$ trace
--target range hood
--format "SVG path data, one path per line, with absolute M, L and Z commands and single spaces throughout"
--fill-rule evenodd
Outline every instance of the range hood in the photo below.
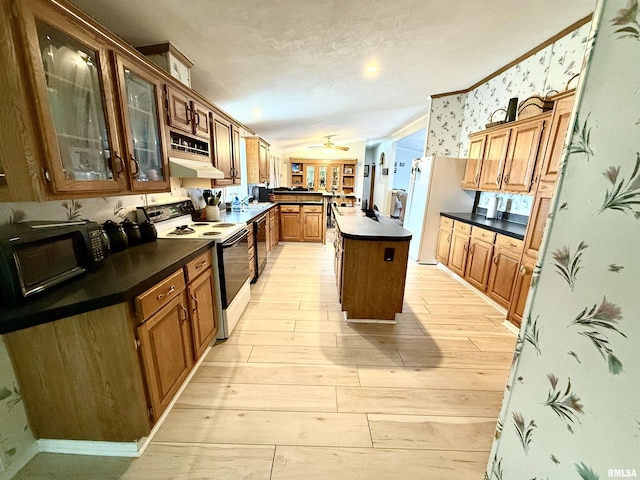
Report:
M 194 160 L 190 160 L 172 157 L 169 157 L 170 169 L 170 176 L 173 177 L 197 179 L 224 179 L 224 173 L 216 168 L 208 162 L 203 162 Z

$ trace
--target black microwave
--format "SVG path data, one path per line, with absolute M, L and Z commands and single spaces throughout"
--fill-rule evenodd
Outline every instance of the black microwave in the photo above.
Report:
M 97 223 L 85 221 L 77 222 L 25 222 L 0 226 L 0 283 L 2 290 L 1 304 L 13 305 L 24 299 L 79 275 L 101 264 L 107 255 L 107 246 L 100 227 Z

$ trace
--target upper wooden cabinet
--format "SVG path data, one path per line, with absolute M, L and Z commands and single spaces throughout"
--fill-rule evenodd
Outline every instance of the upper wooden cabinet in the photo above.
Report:
M 176 86 L 167 85 L 166 89 L 166 93 L 168 101 L 167 120 L 168 124 L 172 127 L 193 135 L 209 140 L 210 134 L 210 123 L 209 116 L 210 110 L 197 101 L 190 97 L 188 93 Z
M 53 193 L 94 192 L 118 192 L 127 188 L 127 173 L 119 137 L 113 77 L 109 57 L 109 45 L 90 33 L 50 4 L 35 0 L 14 2 L 21 23 L 17 24 L 24 38 L 28 82 L 32 92 L 34 121 L 37 132 L 34 136 L 41 139 L 44 156 L 44 181 L 50 182 Z
M 550 123 L 549 135 L 542 156 L 542 163 L 539 175 L 539 181 L 547 183 L 555 183 L 557 177 L 559 165 L 563 153 L 564 143 L 567 132 L 574 101 L 575 91 L 571 91 L 566 94 L 567 95 L 557 99 L 555 104 L 552 117 Z
M 37 201 L 61 198 L 78 198 L 169 190 L 168 156 L 173 156 L 209 162 L 213 160 L 212 143 L 212 113 L 225 118 L 229 126 L 229 152 L 233 165 L 232 183 L 240 182 L 240 130 L 233 128 L 234 121 L 200 95 L 181 84 L 70 3 L 63 1 L 39 0 L 6 0 L 0 3 L 0 71 L 2 75 L 0 133 L 0 201 Z
M 502 129 L 487 134 L 486 136 L 484 152 L 480 174 L 479 187 L 482 190 L 499 190 L 502 183 L 502 175 L 506 158 L 511 129 Z
M 470 143 L 469 150 L 462 188 L 474 190 L 478 188 L 480 179 L 480 174 L 486 138 L 486 134 L 475 134 L 470 139 Z
M 498 190 L 524 194 L 534 192 L 537 185 L 537 178 L 544 182 L 555 182 L 573 103 L 573 92 L 554 97 L 556 101 L 553 112 L 548 113 L 498 126 L 482 132 L 471 134 L 467 163 L 462 188 L 475 190 L 494 191 Z
M 223 172 L 225 176 L 224 179 L 219 179 L 215 180 L 215 186 L 223 186 L 235 184 L 240 184 L 241 177 L 240 154 L 240 135 L 239 128 L 235 125 L 217 115 L 213 115 L 211 123 L 212 127 L 213 159 L 214 166 Z
M 547 184 L 540 184 L 536 195 L 527 227 L 524 242 L 524 252 L 531 257 L 536 258 L 542 242 L 543 235 L 551 204 L 553 193 L 553 185 Z
M 115 53 L 114 58 L 117 74 L 117 83 L 123 127 L 125 153 L 124 157 L 129 171 L 129 185 L 131 189 L 143 191 L 157 191 L 169 188 L 169 174 L 167 158 L 165 154 L 165 140 L 161 114 L 162 108 L 162 85 L 158 80 L 146 67 L 135 60 Z
M 533 120 L 519 124 L 511 129 L 510 138 L 506 160 L 502 177 L 502 190 L 521 193 L 529 193 L 531 189 L 533 180 L 535 167 L 545 129 L 551 116 L 550 113 L 542 116 L 538 116 Z
M 269 158 L 270 154 L 269 149 L 269 144 L 259 137 L 245 137 L 247 169 L 247 179 L 248 183 L 264 183 L 270 181 L 269 168 Z

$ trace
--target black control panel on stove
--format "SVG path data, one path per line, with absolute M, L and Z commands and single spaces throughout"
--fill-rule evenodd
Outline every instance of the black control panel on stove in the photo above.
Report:
M 144 207 L 138 207 L 137 212 L 138 221 L 150 220 L 155 223 L 190 214 L 196 210 L 191 200 L 186 200 L 184 201 L 161 205 L 152 205 Z

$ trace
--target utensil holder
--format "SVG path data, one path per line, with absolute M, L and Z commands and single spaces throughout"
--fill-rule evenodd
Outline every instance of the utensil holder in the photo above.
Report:
M 206 219 L 209 221 L 219 221 L 220 219 L 220 211 L 219 207 L 216 205 L 214 206 L 206 206 L 205 211 Z

